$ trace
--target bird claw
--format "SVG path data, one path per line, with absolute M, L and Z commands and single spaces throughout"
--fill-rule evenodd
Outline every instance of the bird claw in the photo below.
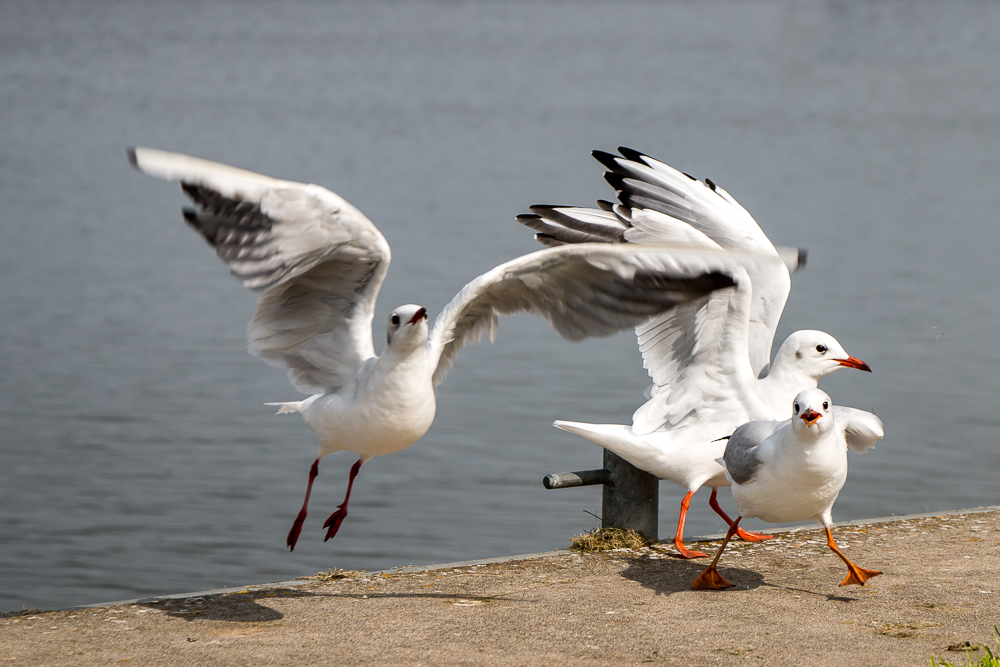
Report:
M 852 585 L 857 585 L 864 586 L 866 581 L 871 578 L 883 574 L 880 571 L 868 570 L 855 565 L 848 565 L 848 574 L 839 586 Z
M 302 529 L 304 521 L 306 517 L 306 513 L 303 509 L 299 514 L 294 521 L 286 539 L 286 543 L 290 551 L 294 550 L 296 544 Z
M 324 538 L 324 542 L 334 537 L 337 533 L 344 519 L 347 515 L 347 509 L 342 505 L 339 506 L 337 511 L 330 515 L 323 525 L 324 528 L 328 528 L 326 535 Z
M 725 580 L 718 571 L 714 565 L 708 568 L 699 575 L 692 585 L 692 590 L 720 590 L 736 586 Z

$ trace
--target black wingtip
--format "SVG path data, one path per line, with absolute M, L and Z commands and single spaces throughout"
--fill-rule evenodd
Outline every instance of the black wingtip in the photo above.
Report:
M 639 162 L 645 162 L 644 158 L 649 157 L 644 154 L 631 148 L 620 146 L 617 149 L 622 156 L 629 160 Z
M 599 162 L 608 169 L 613 170 L 618 168 L 617 160 L 620 156 L 600 150 L 594 150 L 591 154 Z
M 612 172 L 605 172 L 604 177 L 606 181 L 612 188 L 619 192 L 625 190 L 624 181 L 624 177 L 619 174 Z
M 804 248 L 798 248 L 798 253 L 796 270 L 800 270 L 806 267 L 807 261 L 808 251 Z
M 126 149 L 127 153 L 128 161 L 134 168 L 139 169 L 139 166 L 137 162 L 136 151 L 135 146 L 128 146 Z
M 716 184 L 709 178 L 705 178 L 705 182 L 708 186 L 713 192 L 716 191 Z
M 614 212 L 615 203 L 605 200 L 597 200 L 597 204 L 600 209 L 609 212 Z

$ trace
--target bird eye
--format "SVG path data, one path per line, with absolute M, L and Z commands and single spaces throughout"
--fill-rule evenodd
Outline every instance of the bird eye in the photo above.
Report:
M 815 349 L 821 354 L 824 354 L 827 350 L 828 349 L 825 345 L 821 344 L 818 344 Z
M 823 404 L 823 408 L 826 409 L 824 410 L 829 409 L 829 403 L 828 401 L 824 401 Z
M 400 317 L 396 314 L 392 314 L 390 320 L 392 324 L 392 325 L 397 326 L 400 324 Z
M 799 411 L 800 407 L 798 403 L 794 401 L 793 406 L 793 410 L 796 415 Z

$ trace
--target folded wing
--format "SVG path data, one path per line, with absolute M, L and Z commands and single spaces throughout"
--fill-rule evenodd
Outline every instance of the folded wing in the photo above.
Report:
M 184 219 L 208 242 L 231 271 L 249 289 L 260 292 L 254 316 L 248 327 L 248 349 L 272 365 L 288 368 L 291 384 L 304 393 L 335 390 L 350 382 L 359 363 L 374 356 L 371 327 L 375 301 L 390 260 L 390 250 L 383 236 L 363 214 L 337 195 L 319 186 L 285 181 L 185 155 L 144 148 L 129 149 L 129 161 L 142 172 L 179 183 L 198 208 L 184 210 Z

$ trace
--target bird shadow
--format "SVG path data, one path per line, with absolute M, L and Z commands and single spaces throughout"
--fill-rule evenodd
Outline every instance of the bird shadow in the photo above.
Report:
M 620 573 L 623 578 L 635 581 L 658 595 L 669 595 L 674 593 L 691 591 L 693 582 L 708 565 L 708 560 L 690 561 L 665 559 L 628 558 L 629 565 Z M 751 590 L 766 584 L 762 575 L 754 571 L 741 568 L 723 566 L 718 568 L 723 577 L 735 586 L 734 590 Z
M 163 612 L 167 616 L 188 621 L 202 620 L 232 622 L 268 622 L 282 619 L 284 614 L 260 602 L 283 597 L 314 597 L 313 593 L 290 587 L 270 588 L 257 591 L 238 592 L 163 600 L 152 600 L 141 602 L 143 606 Z

